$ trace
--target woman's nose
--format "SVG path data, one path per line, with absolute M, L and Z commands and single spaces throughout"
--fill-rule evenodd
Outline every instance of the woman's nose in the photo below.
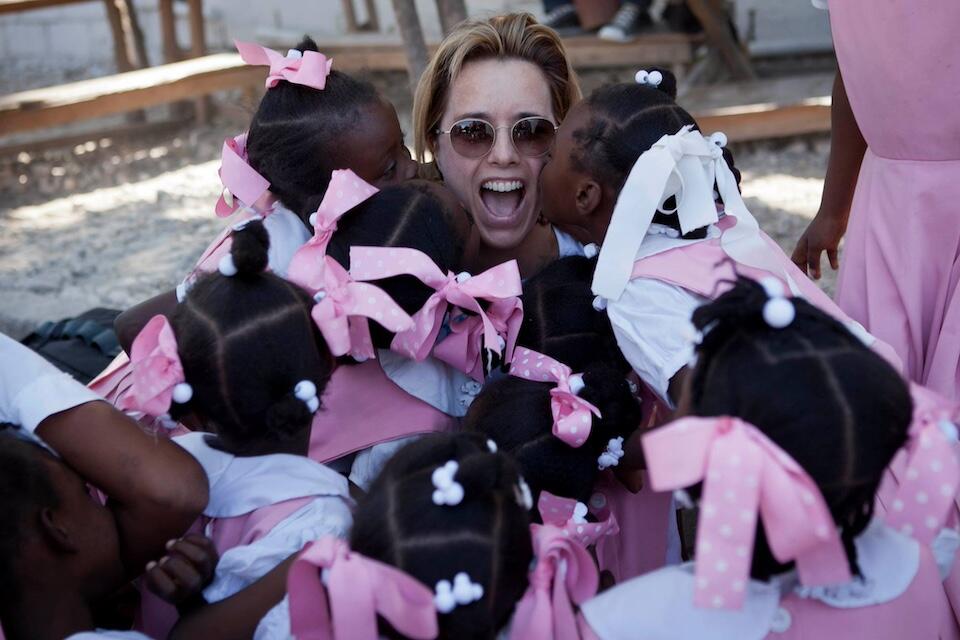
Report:
M 493 147 L 487 157 L 488 161 L 497 165 L 510 165 L 519 162 L 519 156 L 511 140 L 511 130 L 508 128 L 502 128 L 497 131 Z

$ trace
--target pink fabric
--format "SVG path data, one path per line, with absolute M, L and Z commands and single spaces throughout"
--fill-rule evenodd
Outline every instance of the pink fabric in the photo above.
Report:
M 329 185 L 316 212 L 309 217 L 314 229 L 314 235 L 294 255 L 288 268 L 288 279 L 313 292 L 322 289 L 324 285 L 322 265 L 331 237 L 336 230 L 339 219 L 352 209 L 377 193 L 378 189 L 367 183 L 350 169 L 333 170 Z
M 879 338 L 892 345 L 903 358 L 909 378 L 955 400 L 960 400 L 960 219 L 956 205 L 960 198 L 960 113 L 956 110 L 960 100 L 960 44 L 955 33 L 960 20 L 960 3 L 947 0 L 846 0 L 831 4 L 830 17 L 838 61 L 854 115 L 868 145 L 857 183 L 838 281 L 837 300 L 841 307 Z
M 323 395 L 321 409 L 314 414 L 310 438 L 309 458 L 324 463 L 377 444 L 416 434 L 454 430 L 457 420 L 426 403 L 408 394 L 390 380 L 377 361 L 371 360 L 361 364 L 341 366 L 335 369 Z
M 795 561 L 801 583 L 810 586 L 843 584 L 851 579 L 845 552 L 828 508 L 815 483 L 791 457 L 756 428 L 736 418 L 726 417 L 709 418 L 692 417 L 680 419 L 643 436 L 643 447 L 653 488 L 661 491 L 681 489 L 703 481 L 704 487 L 697 533 L 696 556 L 697 589 L 693 601 L 700 607 L 737 608 L 742 606 L 749 573 L 758 515 L 762 520 L 771 551 L 780 562 Z
M 719 239 L 709 239 L 648 256 L 635 262 L 631 278 L 649 278 L 663 281 L 688 290 L 708 299 L 714 299 L 730 288 L 737 275 L 746 276 L 758 280 L 767 277 L 777 277 L 786 288 L 787 284 L 780 275 L 740 264 L 733 264 L 722 248 Z M 760 236 L 774 254 L 782 267 L 781 272 L 790 276 L 806 300 L 843 323 L 851 319 L 814 283 L 793 264 L 774 241 L 761 231 Z M 871 347 L 899 371 L 903 371 L 903 363 L 894 350 L 880 338 Z M 725 217 L 717 225 L 721 231 L 726 231 L 738 223 L 735 218 Z
M 248 545 L 258 540 L 267 534 L 279 523 L 314 500 L 314 497 L 303 497 L 264 506 L 249 513 L 234 517 L 210 519 L 208 527 L 209 535 L 221 555 L 234 547 Z
M 438 632 L 437 615 L 433 600 L 433 592 L 424 585 L 398 569 L 350 551 L 345 542 L 332 538 L 324 538 L 308 545 L 291 566 L 287 579 L 291 634 L 302 640 L 324 640 L 331 639 L 374 640 L 378 639 L 377 615 L 383 616 L 391 626 L 406 637 L 425 640 L 436 637 Z M 321 581 L 321 570 L 325 570 L 325 579 Z
M 278 52 L 254 43 L 235 41 L 235 45 L 243 61 L 252 65 L 266 65 L 270 67 L 269 73 L 264 85 L 268 89 L 273 88 L 282 80 L 320 90 L 325 88 L 326 79 L 331 70 L 333 60 L 316 51 L 306 51 L 296 55 L 284 56 Z
M 137 410 L 152 416 L 159 416 L 168 413 L 172 399 L 175 386 L 186 381 L 177 350 L 177 343 L 172 328 L 165 316 L 157 315 L 148 322 L 134 340 L 131 351 L 132 382 L 129 393 L 118 407 L 124 410 Z
M 854 608 L 835 608 L 813 599 L 808 599 L 792 594 L 781 600 L 780 607 L 790 615 L 790 627 L 782 632 L 772 632 L 766 637 L 772 640 L 811 640 L 861 638 L 876 640 L 930 639 L 955 640 L 960 636 L 951 618 L 949 605 L 944 597 L 935 563 L 927 550 L 921 546 L 920 566 L 917 574 L 907 590 L 895 600 L 878 605 Z
M 518 603 L 510 628 L 510 638 L 521 640 L 574 640 L 578 638 L 575 607 L 595 595 L 599 584 L 598 573 L 593 559 L 584 547 L 570 538 L 562 529 L 549 525 L 531 525 L 536 563 L 529 576 L 529 585 L 525 594 Z
M 219 197 L 215 206 L 215 211 L 218 217 L 226 217 L 231 215 L 242 206 L 252 206 L 268 192 L 270 183 L 249 165 L 246 149 L 247 132 L 234 137 L 225 139 L 222 149 L 219 175 L 225 190 Z
M 433 357 L 449 364 L 456 369 L 465 373 L 478 382 L 483 383 L 486 377 L 482 359 L 484 323 L 481 317 L 475 315 L 463 314 L 460 319 L 451 321 L 449 326 L 451 333 L 437 344 L 432 353 Z M 486 310 L 487 317 L 500 337 L 504 339 L 505 345 L 502 357 L 503 363 L 509 364 L 512 360 L 520 327 L 523 317 L 523 305 L 519 296 L 492 301 Z
M 396 247 L 355 247 L 350 250 L 351 275 L 357 280 L 364 281 L 378 280 L 401 275 L 412 275 L 436 291 L 414 315 L 414 329 L 396 334 L 390 349 L 420 362 L 433 350 L 446 313 L 452 307 L 453 311 L 462 310 L 478 317 L 483 329 L 481 334 L 485 350 L 502 354 L 507 343 L 506 338 L 499 333 L 480 300 L 494 303 L 515 298 L 523 293 L 518 266 L 515 260 L 502 263 L 478 275 L 443 273 L 430 257 L 415 249 Z M 467 370 L 475 363 L 463 363 Z
M 585 547 L 593 545 L 606 536 L 616 535 L 620 531 L 615 517 L 609 509 L 605 508 L 594 514 L 600 519 L 596 522 L 587 522 L 584 517 L 590 512 L 586 505 L 575 500 L 556 496 L 546 491 L 542 491 L 538 500 L 538 511 L 544 524 L 550 525 L 563 531 L 565 535 L 578 542 Z
M 510 375 L 533 381 L 544 382 L 552 382 L 557 385 L 550 391 L 553 422 L 552 434 L 573 448 L 580 447 L 590 435 L 592 424 L 592 415 L 601 417 L 599 409 L 577 395 L 578 391 L 571 387 L 573 379 L 578 378 L 581 388 L 583 383 L 581 376 L 575 376 L 569 367 L 547 356 L 522 347 L 517 354 L 516 361 L 510 369 Z

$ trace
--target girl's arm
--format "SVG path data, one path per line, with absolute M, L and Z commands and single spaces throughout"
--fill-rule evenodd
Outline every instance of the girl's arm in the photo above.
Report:
M 826 251 L 831 267 L 838 270 L 838 245 L 846 230 L 860 168 L 867 146 L 851 108 L 839 70 L 833 85 L 831 115 L 831 148 L 820 208 L 816 216 L 801 237 L 792 255 L 793 262 L 803 271 L 818 280 L 821 274 L 820 264 L 822 251 Z
M 171 290 L 137 304 L 121 313 L 114 321 L 114 328 L 119 342 L 124 351 L 128 353 L 135 338 L 150 319 L 157 315 L 163 315 L 170 319 L 178 303 L 176 290 Z
M 167 541 L 182 534 L 200 514 L 208 499 L 207 479 L 199 464 L 185 451 L 168 439 L 148 435 L 130 418 L 35 353 L 0 333 L 0 420 L 9 422 L 36 434 L 82 477 L 109 496 L 108 506 L 114 514 L 120 539 L 121 558 L 130 575 L 139 575 L 147 561 L 162 555 Z
M 215 603 L 198 608 L 186 615 L 182 616 L 168 637 L 172 640 L 206 640 L 214 637 L 222 640 L 239 639 L 249 639 L 253 636 L 261 619 L 275 606 L 280 603 L 286 594 L 286 584 L 289 567 L 298 554 L 294 554 L 254 583 L 230 597 Z

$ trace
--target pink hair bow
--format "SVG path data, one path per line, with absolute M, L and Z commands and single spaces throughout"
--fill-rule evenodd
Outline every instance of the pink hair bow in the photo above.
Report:
M 391 349 L 417 361 L 423 361 L 434 347 L 448 307 L 452 305 L 476 315 L 481 323 L 485 349 L 501 352 L 500 339 L 496 326 L 482 306 L 480 299 L 495 303 L 520 295 L 519 269 L 515 260 L 508 261 L 477 275 L 443 273 L 427 255 L 415 249 L 395 247 L 352 247 L 350 253 L 351 275 L 357 280 L 377 280 L 402 275 L 412 275 L 436 291 L 413 316 L 414 324 L 412 329 L 398 333 L 391 344 Z
M 888 524 L 926 544 L 930 544 L 945 525 L 960 487 L 960 468 L 955 447 L 957 440 L 955 423 L 960 412 L 956 403 L 918 385 L 911 384 L 911 392 L 914 402 L 914 412 L 908 441 L 904 448 L 905 470 L 896 473 L 899 486 L 887 514 Z
M 224 188 L 214 208 L 218 217 L 226 217 L 234 213 L 241 205 L 252 206 L 269 190 L 270 183 L 249 165 L 246 149 L 247 132 L 232 138 L 225 139 L 222 149 L 219 175 Z
M 369 359 L 375 356 L 367 318 L 373 319 L 393 333 L 413 327 L 413 319 L 381 289 L 371 284 L 355 282 L 341 265 L 329 257 L 324 257 L 323 278 L 323 289 L 315 295 L 319 302 L 313 308 L 312 315 L 333 355 L 340 356 L 348 353 L 358 359 Z
M 176 338 L 166 317 L 157 314 L 147 323 L 134 340 L 130 352 L 132 383 L 129 394 L 122 399 L 120 405 L 120 409 L 140 411 L 152 416 L 167 415 L 177 387 L 186 381 L 178 352 Z M 186 387 L 181 387 L 181 393 L 186 392 Z M 189 401 L 188 396 L 181 401 Z
M 558 497 L 546 491 L 541 491 L 538 501 L 538 510 L 544 523 L 558 528 L 567 536 L 586 547 L 595 544 L 604 536 L 614 535 L 619 532 L 619 526 L 615 517 L 609 510 L 603 515 L 604 519 L 598 522 L 586 522 L 586 516 L 589 511 L 586 505 L 570 498 Z
M 569 538 L 562 529 L 549 525 L 535 525 L 531 526 L 536 563 L 529 575 L 529 587 L 517 605 L 510 631 L 510 639 L 537 640 L 579 640 L 574 605 L 579 605 L 596 594 L 599 584 L 598 572 L 595 562 L 586 548 Z
M 542 382 L 553 381 L 557 386 L 551 390 L 551 407 L 554 419 L 553 434 L 572 447 L 579 447 L 585 442 L 591 432 L 592 422 L 591 414 L 601 417 L 599 409 L 577 395 L 583 387 L 582 376 L 573 373 L 569 367 L 547 356 L 523 347 L 515 356 L 509 374 L 528 380 Z
M 329 185 L 316 212 L 310 216 L 310 221 L 314 228 L 314 235 L 293 256 L 288 268 L 287 278 L 313 292 L 323 288 L 323 272 L 322 268 L 330 240 L 337 227 L 337 223 L 342 216 L 377 193 L 378 189 L 369 184 L 349 169 L 333 171 Z
M 285 57 L 276 51 L 254 43 L 235 41 L 235 45 L 243 61 L 252 65 L 266 65 L 270 67 L 265 84 L 266 89 L 273 88 L 282 80 L 320 90 L 324 89 L 327 77 L 331 70 L 332 60 L 318 52 L 291 50 Z
M 426 640 L 436 637 L 438 630 L 433 592 L 417 580 L 395 568 L 351 551 L 345 542 L 334 538 L 324 538 L 309 544 L 291 566 L 287 577 L 291 634 L 301 640 L 327 640 L 331 639 L 374 640 L 378 639 L 377 616 L 381 615 L 403 636 L 420 640 Z
M 523 306 L 520 297 L 510 297 L 503 299 L 494 300 L 485 311 L 486 317 L 492 324 L 503 345 L 491 345 L 483 340 L 485 327 L 483 317 L 476 315 L 462 315 L 460 319 L 449 322 L 451 333 L 437 344 L 433 351 L 433 356 L 442 361 L 467 374 L 481 384 L 486 378 L 481 347 L 486 347 L 487 352 L 496 352 L 501 355 L 504 363 L 510 363 L 523 317 Z M 517 273 L 517 296 L 520 296 L 521 287 Z
M 696 545 L 696 585 L 694 604 L 703 607 L 735 609 L 742 606 L 750 569 L 758 515 L 762 520 L 772 553 L 779 562 L 795 561 L 801 583 L 807 586 L 843 584 L 851 580 L 848 561 L 835 524 L 818 487 L 800 465 L 755 427 L 733 417 L 687 417 L 651 431 L 642 438 L 652 487 L 657 491 L 676 490 L 704 481 Z

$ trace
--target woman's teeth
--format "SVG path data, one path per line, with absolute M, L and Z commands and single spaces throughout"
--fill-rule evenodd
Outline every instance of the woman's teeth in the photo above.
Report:
M 482 189 L 485 189 L 503 193 L 518 190 L 523 187 L 523 183 L 517 180 L 509 181 L 497 180 L 499 181 L 489 181 L 482 184 Z

